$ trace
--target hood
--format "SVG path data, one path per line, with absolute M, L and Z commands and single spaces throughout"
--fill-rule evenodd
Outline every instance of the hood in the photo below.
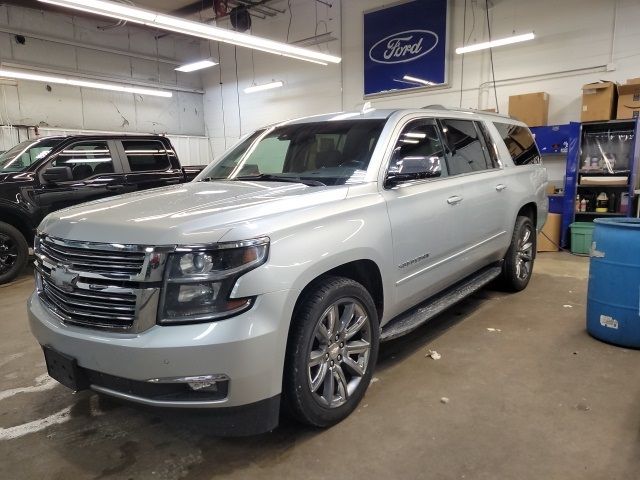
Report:
M 226 181 L 209 182 L 194 182 L 102 199 L 54 212 L 45 218 L 39 228 L 49 235 L 66 239 L 113 243 L 159 245 L 211 243 L 215 242 L 237 225 L 250 225 L 254 219 L 286 214 L 293 211 L 312 207 L 346 198 L 347 186 L 308 186 L 301 184 L 273 182 Z M 270 232 L 255 231 L 255 236 L 264 235 Z

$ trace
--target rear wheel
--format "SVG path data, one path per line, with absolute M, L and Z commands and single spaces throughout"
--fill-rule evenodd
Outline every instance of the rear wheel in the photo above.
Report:
M 532 275 L 536 251 L 536 233 L 534 225 L 531 219 L 526 216 L 518 216 L 515 225 L 510 247 L 504 259 L 502 274 L 502 282 L 505 288 L 511 291 L 522 291 L 528 284 Z
M 360 284 L 350 279 L 339 277 L 328 277 L 317 282 L 302 300 L 294 316 L 288 343 L 283 386 L 285 403 L 289 410 L 298 421 L 319 427 L 328 427 L 344 419 L 357 407 L 369 384 L 378 355 L 379 331 L 377 313 L 373 300 L 367 290 Z
M 22 270 L 26 264 L 28 259 L 28 245 L 22 233 L 14 227 L 1 221 L 0 224 L 0 284 L 6 283 L 14 279 Z

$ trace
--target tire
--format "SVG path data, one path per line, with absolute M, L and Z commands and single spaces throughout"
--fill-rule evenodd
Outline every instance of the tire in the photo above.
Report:
M 359 283 L 343 277 L 326 277 L 315 282 L 301 300 L 294 314 L 288 340 L 283 383 L 283 398 L 286 411 L 300 422 L 317 427 L 329 427 L 346 418 L 359 404 L 370 382 L 377 358 L 379 345 L 379 322 L 375 305 L 368 291 Z M 332 322 L 336 327 L 331 327 L 331 318 L 337 319 Z
M 0 284 L 8 283 L 14 279 L 24 268 L 28 259 L 28 244 L 21 232 L 14 227 L 4 222 L 0 222 Z
M 514 292 L 520 291 L 526 288 L 531 278 L 536 254 L 536 231 L 532 220 L 526 216 L 518 216 L 515 225 L 510 246 L 504 259 L 502 270 L 501 284 L 506 290 Z

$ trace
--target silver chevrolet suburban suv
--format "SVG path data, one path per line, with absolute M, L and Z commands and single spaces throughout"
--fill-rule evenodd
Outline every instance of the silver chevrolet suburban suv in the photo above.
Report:
M 430 108 L 405 110 L 372 110 L 309 117 L 270 126 L 249 135 L 201 173 L 193 182 L 100 200 L 52 213 L 41 222 L 35 244 L 36 290 L 28 302 L 30 328 L 44 350 L 49 375 L 74 390 L 91 389 L 102 394 L 157 407 L 207 408 L 219 434 L 238 435 L 270 430 L 277 426 L 281 404 L 299 421 L 325 428 L 345 418 L 356 408 L 370 382 L 381 342 L 410 332 L 457 301 L 495 279 L 512 292 L 524 289 L 531 278 L 538 232 L 547 218 L 546 173 L 528 126 L 507 117 L 479 112 Z

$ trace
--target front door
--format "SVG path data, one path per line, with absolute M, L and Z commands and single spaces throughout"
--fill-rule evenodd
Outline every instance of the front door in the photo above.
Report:
M 457 280 L 457 252 L 464 248 L 466 239 L 461 237 L 462 225 L 462 187 L 457 179 L 449 177 L 442 142 L 434 119 L 416 119 L 406 124 L 400 132 L 390 160 L 392 164 L 398 164 L 398 160 L 423 161 L 433 166 L 430 178 L 411 181 L 381 191 L 387 204 L 392 232 L 397 302 L 401 311 L 436 293 Z
M 124 192 L 124 176 L 112 141 L 100 140 L 83 140 L 68 145 L 59 152 L 55 154 L 39 173 L 40 174 L 48 167 L 69 167 L 72 174 L 72 180 L 53 184 L 44 182 L 40 175 L 41 187 L 35 191 L 35 200 L 43 215 L 71 206 Z

